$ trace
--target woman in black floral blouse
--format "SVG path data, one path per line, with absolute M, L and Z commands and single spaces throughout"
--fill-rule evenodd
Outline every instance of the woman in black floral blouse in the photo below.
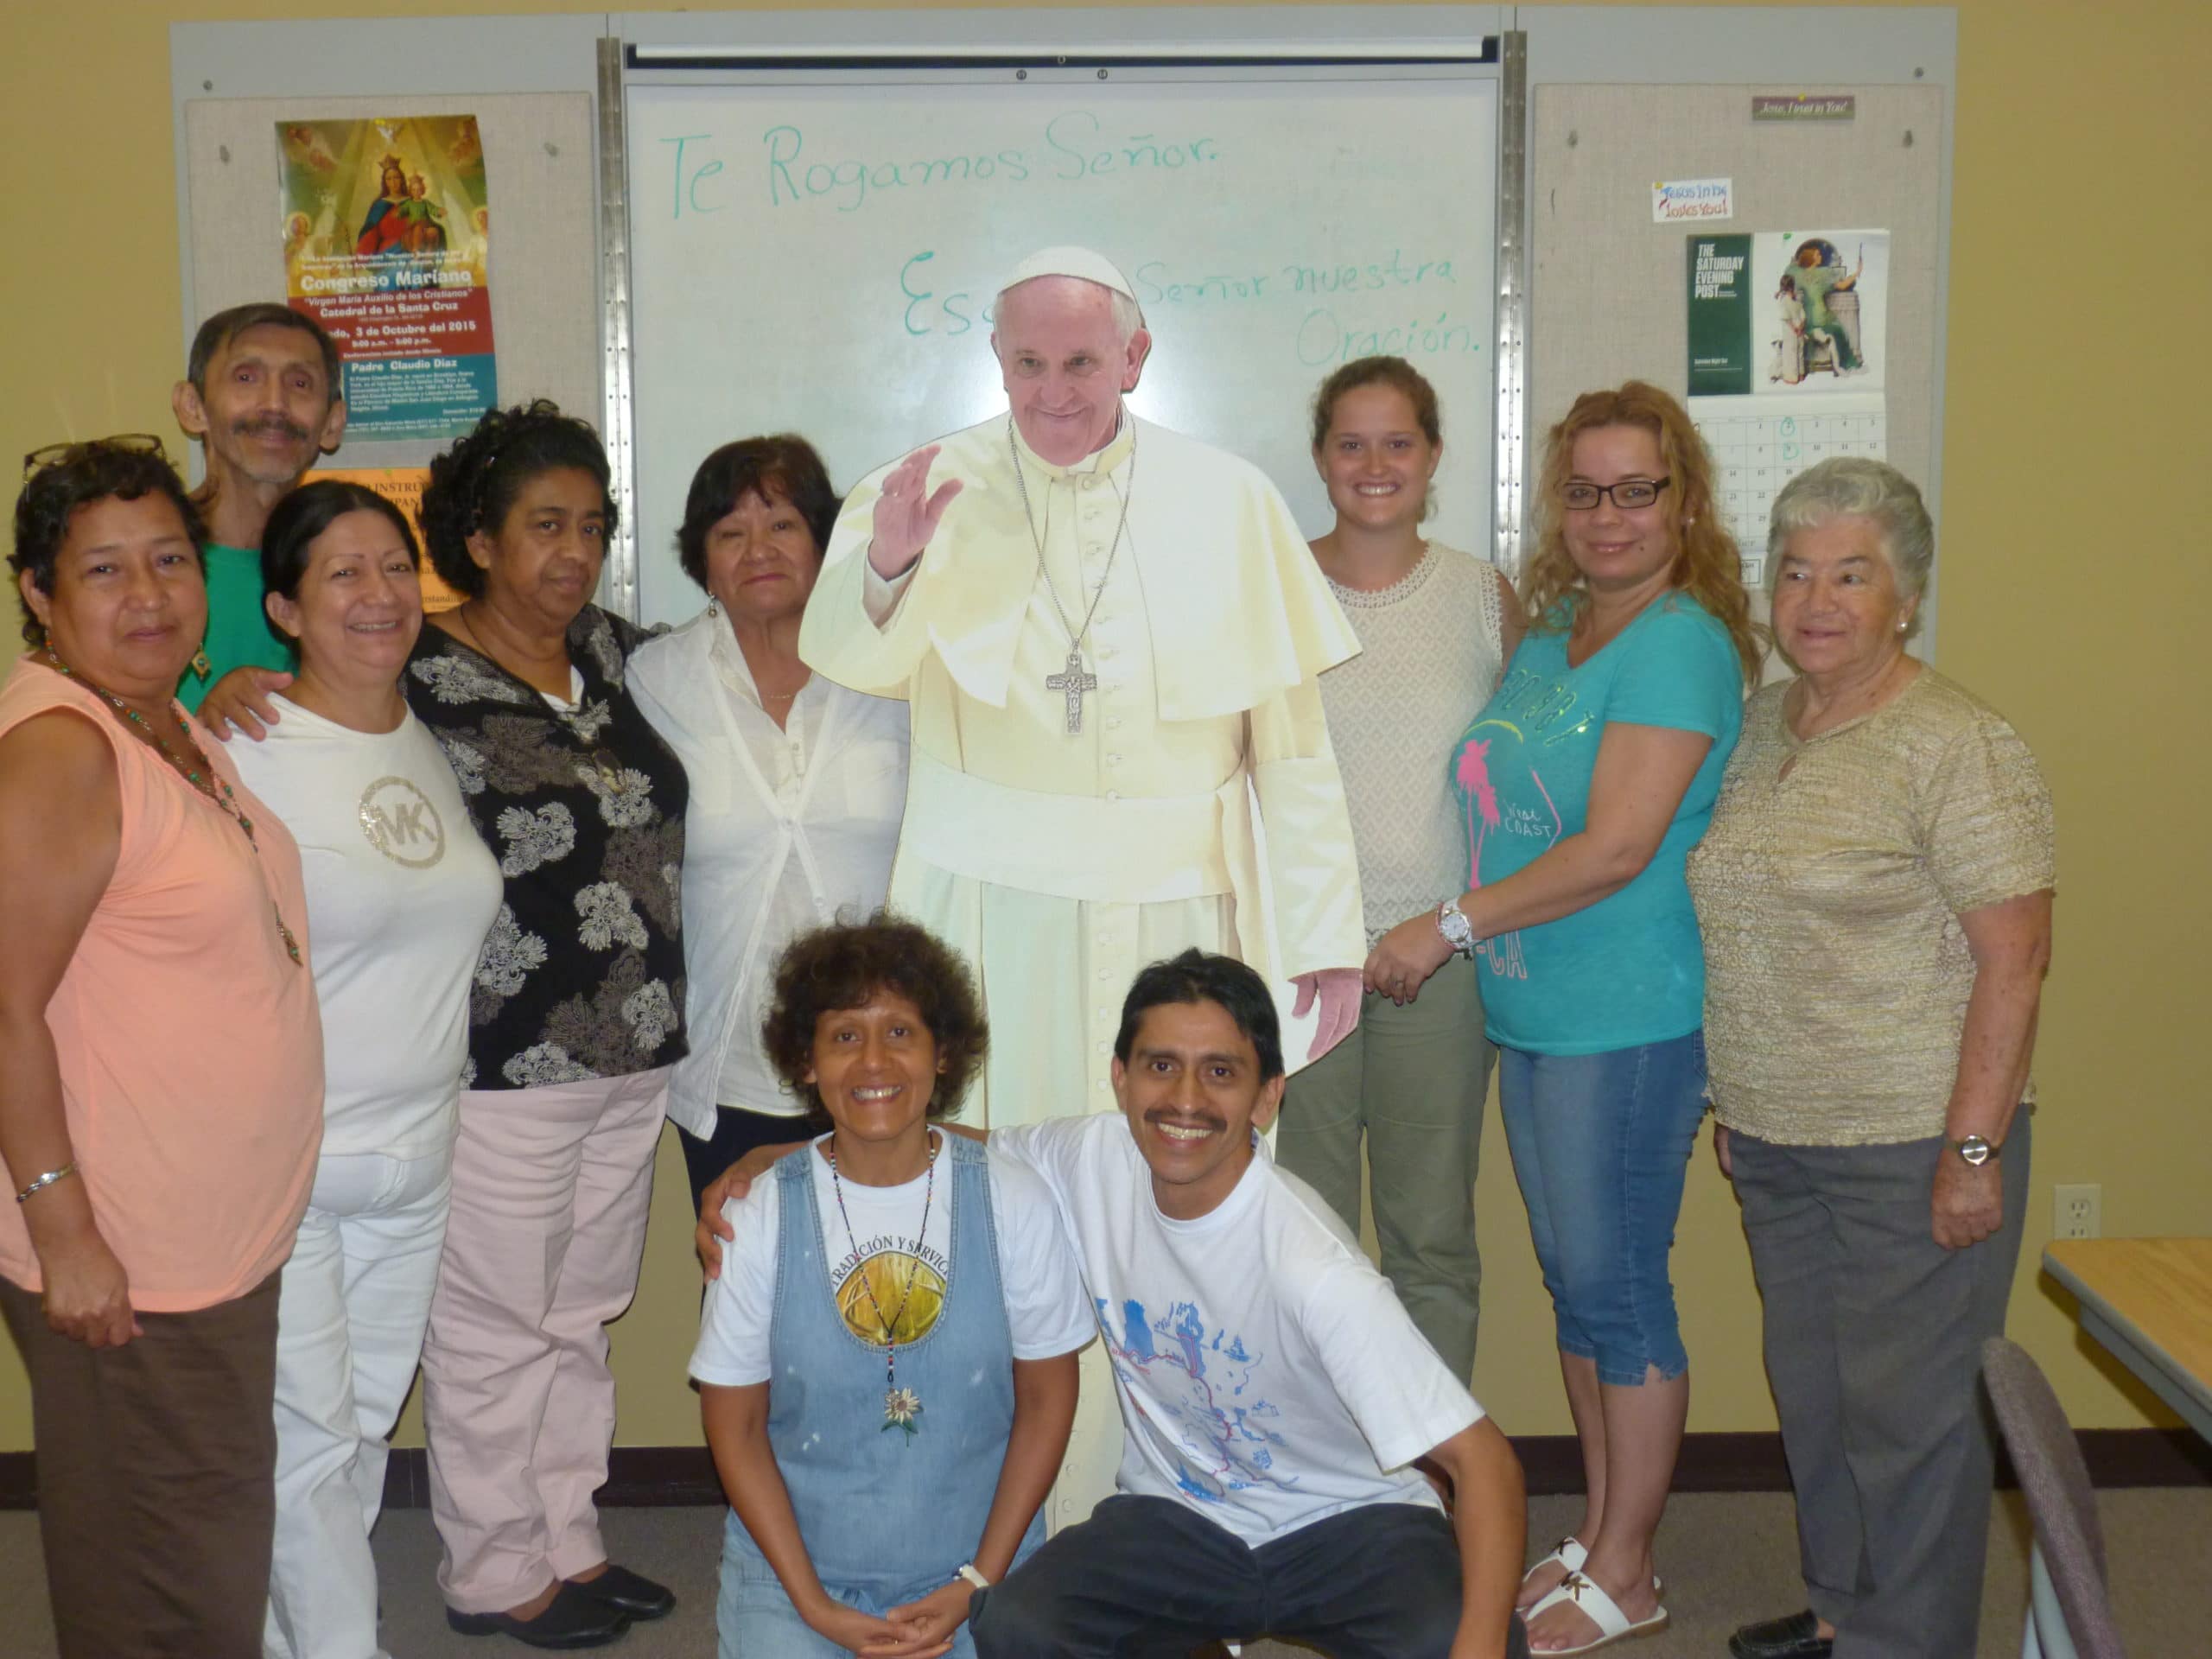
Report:
M 402 681 L 410 707 L 447 753 L 477 829 L 502 865 L 505 896 L 476 972 L 451 1218 L 423 1362 L 434 1513 L 445 1551 L 440 1580 L 456 1630 L 509 1632 L 537 1645 L 589 1646 L 674 1607 L 667 1590 L 607 1560 L 591 1495 L 605 1479 L 615 1415 L 605 1324 L 626 1308 L 637 1284 L 669 1068 L 686 1053 L 679 886 L 688 789 L 683 765 L 649 726 L 626 689 L 626 660 L 645 632 L 590 602 L 615 516 L 606 454 L 590 426 L 544 402 L 486 414 L 474 431 L 434 462 L 421 511 L 427 548 L 440 575 L 467 599 L 425 627 Z

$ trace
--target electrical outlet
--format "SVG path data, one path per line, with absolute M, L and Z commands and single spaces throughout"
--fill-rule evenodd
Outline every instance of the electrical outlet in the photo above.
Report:
M 2056 1185 L 2053 1234 L 2056 1239 L 2093 1239 L 2101 1236 L 2101 1189 L 2100 1184 Z

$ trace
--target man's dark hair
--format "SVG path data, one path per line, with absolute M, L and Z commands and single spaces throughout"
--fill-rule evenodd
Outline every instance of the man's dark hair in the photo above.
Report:
M 272 302 L 256 302 L 228 308 L 205 320 L 196 333 L 188 354 L 187 378 L 196 391 L 206 397 L 207 372 L 215 356 L 246 330 L 262 326 L 296 329 L 309 335 L 318 346 L 324 367 L 329 402 L 335 403 L 342 395 L 340 354 L 337 344 L 315 319 L 286 305 Z
M 531 481 L 549 471 L 574 468 L 596 479 L 601 492 L 606 534 L 611 540 L 617 525 L 617 508 L 611 493 L 611 466 L 597 432 L 587 421 L 565 414 L 550 400 L 539 399 L 508 409 L 488 408 L 471 431 L 432 461 L 418 513 L 426 552 L 443 582 L 465 596 L 478 597 L 486 590 L 486 575 L 468 552 L 467 538 L 479 530 L 496 533 Z
M 763 1021 L 762 1043 L 770 1064 L 806 1108 L 810 1122 L 819 1129 L 831 1122 L 815 1086 L 801 1080 L 810 1065 L 817 1020 L 824 1014 L 863 1007 L 875 993 L 891 991 L 912 1002 L 934 1040 L 941 1069 L 927 1112 L 932 1120 L 956 1111 L 988 1051 L 988 1028 L 978 993 L 966 964 L 949 946 L 916 924 L 880 913 L 865 923 L 833 925 L 798 935 L 786 948 L 776 966 L 772 1007 Z
M 386 518 L 397 532 L 411 562 L 419 569 L 422 556 L 415 530 L 397 505 L 371 488 L 353 481 L 325 479 L 302 485 L 280 499 L 264 526 L 259 561 L 264 591 L 296 602 L 299 588 L 310 561 L 313 544 L 338 518 L 356 512 L 371 512 Z M 269 619 L 270 630 L 284 644 L 297 645 Z
M 53 594 L 55 564 L 76 512 L 105 499 L 135 500 L 151 494 L 166 498 L 175 507 L 203 568 L 207 533 L 203 518 L 162 449 L 94 440 L 69 447 L 53 461 L 37 468 L 25 483 L 14 506 L 14 544 L 8 563 L 13 573 L 29 573 L 33 585 L 41 594 Z M 22 637 L 34 648 L 46 644 L 46 632 L 26 607 Z
M 1233 958 L 1189 949 L 1175 957 L 1151 963 L 1139 973 L 1125 999 L 1114 1053 L 1125 1067 L 1128 1065 L 1136 1033 L 1144 1014 L 1155 1007 L 1211 1002 L 1222 1007 L 1256 1051 L 1262 1082 L 1285 1075 L 1280 1028 L 1274 1001 L 1264 981 L 1252 968 Z
M 709 530 L 734 510 L 747 493 L 757 493 L 765 500 L 774 495 L 788 501 L 805 522 L 815 543 L 817 563 L 825 551 L 841 504 L 818 454 L 806 440 L 791 433 L 741 440 L 716 448 L 700 465 L 690 483 L 683 520 L 676 535 L 681 567 L 698 585 L 706 586 L 705 544 Z

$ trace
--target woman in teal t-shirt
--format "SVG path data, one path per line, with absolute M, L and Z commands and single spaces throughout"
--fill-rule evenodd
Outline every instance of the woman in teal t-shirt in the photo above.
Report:
M 1651 1552 L 1686 1415 L 1688 1377 L 1667 1266 L 1690 1148 L 1704 1108 L 1703 957 L 1683 870 L 1687 854 L 1704 833 L 1761 654 L 1732 542 L 1717 518 L 1710 459 L 1684 410 L 1658 388 L 1637 382 L 1582 397 L 1550 436 L 1539 498 L 1541 539 L 1523 584 L 1531 630 L 1447 763 L 1464 805 L 1470 854 L 1468 891 L 1392 929 L 1368 960 L 1367 988 L 1403 1003 L 1458 949 L 1480 963 L 1488 1034 L 1499 1048 L 1501 1112 L 1556 1322 L 1562 1372 L 1583 1452 L 1589 1495 L 1581 1524 L 1531 1570 L 1522 1590 L 1532 1652 L 1580 1652 L 1618 1635 L 1663 1624 Z

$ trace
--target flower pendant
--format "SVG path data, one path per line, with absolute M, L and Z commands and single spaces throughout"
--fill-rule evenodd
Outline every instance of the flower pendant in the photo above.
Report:
M 917 1420 L 923 1409 L 916 1392 L 909 1389 L 893 1388 L 887 1392 L 885 1398 L 885 1421 L 881 1432 L 899 1429 L 910 1438 L 918 1433 Z

